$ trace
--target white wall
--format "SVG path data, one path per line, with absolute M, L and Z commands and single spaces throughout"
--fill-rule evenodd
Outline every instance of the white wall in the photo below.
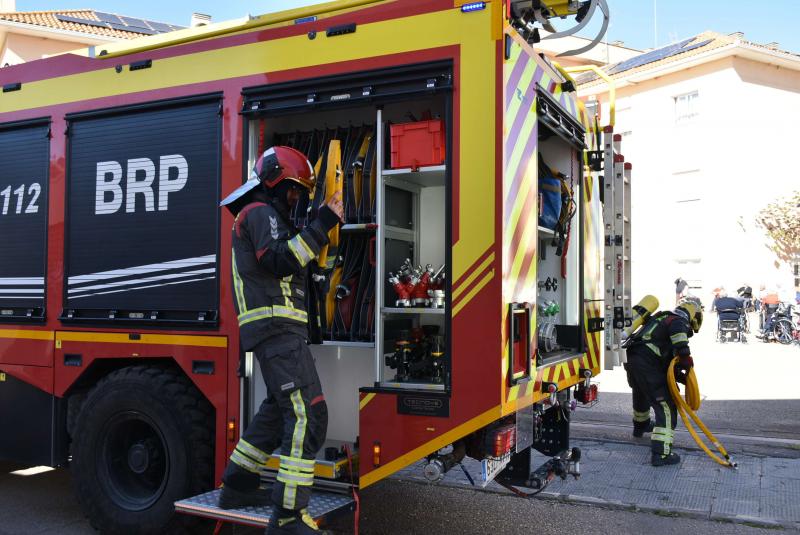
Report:
M 755 214 L 770 201 L 800 187 L 800 174 L 792 164 L 797 135 L 797 111 L 800 107 L 800 73 L 780 69 L 737 58 L 728 58 L 621 89 L 618 94 L 617 133 L 625 133 L 622 152 L 633 165 L 632 195 L 633 301 L 650 292 L 658 297 L 664 307 L 674 302 L 674 278 L 695 279 L 700 287 L 693 292 L 709 303 L 711 290 L 720 284 L 733 291 L 745 280 L 755 288 L 760 284 L 791 286 L 793 281 L 787 265 L 776 266 L 776 257 L 766 249 L 764 232 L 755 226 Z M 697 116 L 683 124 L 676 124 L 675 96 L 698 91 Z M 678 263 L 691 258 L 700 262 Z

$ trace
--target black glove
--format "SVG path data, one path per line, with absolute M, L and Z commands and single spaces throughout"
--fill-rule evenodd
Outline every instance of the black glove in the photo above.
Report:
M 687 378 L 688 374 L 688 371 L 681 368 L 675 367 L 673 371 L 674 373 L 674 377 L 676 382 L 681 384 L 686 385 Z
M 688 372 L 693 366 L 693 358 L 689 355 L 679 356 L 679 361 L 676 365 L 676 368 L 680 369 L 688 373 Z

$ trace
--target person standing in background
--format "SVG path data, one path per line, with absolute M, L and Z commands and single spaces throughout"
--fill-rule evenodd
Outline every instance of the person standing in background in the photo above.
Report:
M 678 277 L 674 282 L 676 286 L 676 300 L 675 302 L 676 306 L 681 302 L 682 298 L 686 295 L 688 287 L 688 283 L 682 278 Z

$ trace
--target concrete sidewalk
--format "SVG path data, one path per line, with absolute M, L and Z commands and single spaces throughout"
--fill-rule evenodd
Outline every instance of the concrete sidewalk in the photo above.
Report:
M 582 477 L 578 480 L 554 480 L 539 497 L 578 503 L 648 511 L 660 514 L 674 514 L 706 519 L 721 520 L 760 526 L 800 529 L 800 460 L 746 455 L 734 456 L 739 468 L 735 471 L 716 464 L 702 452 L 689 450 L 676 450 L 682 457 L 681 465 L 655 468 L 650 465 L 650 451 L 647 445 L 587 440 L 573 440 L 572 445 L 582 449 Z M 447 473 L 440 485 L 472 487 L 463 471 L 457 467 Z M 392 477 L 405 480 L 424 481 L 419 462 Z M 465 461 L 464 466 L 476 480 L 480 470 L 477 461 Z M 496 492 L 509 492 L 492 482 L 485 490 Z M 540 456 L 542 463 L 547 458 Z

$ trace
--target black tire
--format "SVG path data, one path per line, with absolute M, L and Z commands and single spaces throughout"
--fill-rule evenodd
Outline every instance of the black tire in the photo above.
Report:
M 104 533 L 128 534 L 170 533 L 182 530 L 182 519 L 174 515 L 174 501 L 211 489 L 213 485 L 213 409 L 187 378 L 175 370 L 163 367 L 140 365 L 116 370 L 104 378 L 91 390 L 82 404 L 75 425 L 71 448 L 72 460 L 70 467 L 74 489 L 84 512 L 94 527 Z

